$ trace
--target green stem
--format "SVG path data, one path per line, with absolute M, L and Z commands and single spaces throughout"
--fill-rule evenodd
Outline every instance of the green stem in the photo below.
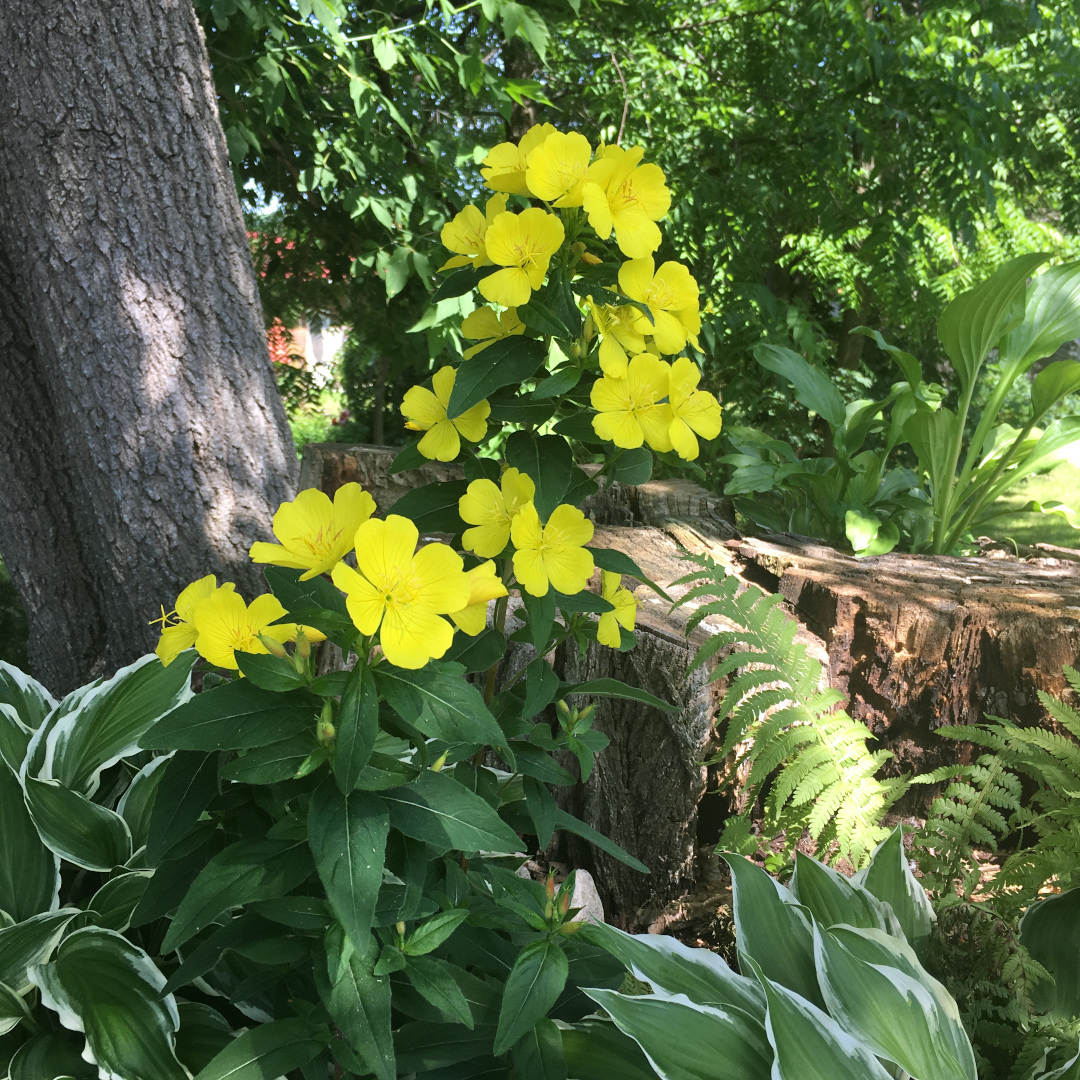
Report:
M 937 517 L 934 530 L 933 551 L 936 555 L 943 553 L 957 485 L 956 469 L 959 461 L 966 421 L 974 388 L 973 382 L 963 393 L 958 404 L 956 433 L 947 458 L 947 467 L 942 471 L 942 475 L 948 478 L 947 487 L 940 502 L 935 494 Z

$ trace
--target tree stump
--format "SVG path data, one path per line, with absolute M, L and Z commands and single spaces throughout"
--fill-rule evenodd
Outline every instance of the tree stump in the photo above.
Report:
M 593 546 L 619 549 L 635 559 L 647 575 L 676 597 L 669 585 L 688 571 L 685 554 L 707 554 L 745 582 L 783 595 L 787 611 L 799 621 L 799 638 L 823 665 L 826 679 L 850 698 L 848 708 L 895 756 L 893 771 L 926 771 L 955 757 L 956 746 L 932 734 L 941 725 L 976 722 L 987 712 L 1036 723 L 1045 717 L 1035 691 L 1061 692 L 1063 664 L 1080 665 L 1080 563 L 1061 558 L 955 558 L 897 555 L 858 560 L 808 539 L 786 535 L 744 538 L 737 533 L 729 502 L 683 480 L 651 482 L 634 488 L 612 485 L 583 506 L 597 527 Z M 606 910 L 629 929 L 642 929 L 660 907 L 695 885 L 695 853 L 700 841 L 715 841 L 721 817 L 711 800 L 701 803 L 709 779 L 703 761 L 710 751 L 719 693 L 703 672 L 684 674 L 698 645 L 725 626 L 707 619 L 688 640 L 685 631 L 689 609 L 676 609 L 640 585 L 637 649 L 624 654 L 593 645 L 583 657 L 565 646 L 553 660 L 566 680 L 612 677 L 636 685 L 678 706 L 678 713 L 664 713 L 632 702 L 598 699 L 595 725 L 612 739 L 586 784 L 557 792 L 561 804 L 651 866 L 651 875 L 642 876 L 575 837 L 564 837 L 570 859 L 593 873 Z M 371 491 L 382 514 L 411 486 L 462 476 L 459 468 L 433 463 L 416 472 L 389 476 L 393 449 L 327 444 L 305 447 L 301 484 L 331 491 L 353 479 Z M 524 651 L 508 660 L 512 669 L 531 658 Z

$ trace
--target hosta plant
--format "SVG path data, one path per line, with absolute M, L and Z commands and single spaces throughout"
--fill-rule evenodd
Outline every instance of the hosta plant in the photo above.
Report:
M 642 148 L 597 147 L 545 125 L 489 154 L 484 179 L 494 193 L 483 210 L 466 207 L 442 232 L 452 254 L 442 298 L 480 293 L 460 332 L 477 343 L 406 393 L 401 409 L 420 439 L 396 460 L 399 471 L 426 459 L 462 462 L 463 479 L 428 485 L 385 507 L 353 483 L 333 494 L 305 490 L 274 515 L 275 542 L 251 547 L 272 591 L 249 600 L 210 574 L 186 587 L 162 616 L 158 653 L 57 703 L 30 678 L 5 667 L 0 685 L 0 1057 L 13 1080 L 95 1075 L 123 1080 L 260 1080 L 278 1076 L 542 1080 L 563 1075 L 561 1029 L 595 1009 L 582 986 L 618 986 L 623 967 L 572 921 L 571 888 L 517 876 L 521 863 L 560 830 L 572 830 L 645 873 L 644 865 L 559 808 L 550 789 L 588 776 L 607 739 L 593 728 L 590 698 L 606 694 L 669 707 L 644 691 L 607 679 L 567 684 L 549 662 L 558 646 L 633 648 L 636 600 L 624 578 L 647 580 L 626 554 L 592 546 L 593 526 L 580 505 L 606 479 L 635 483 L 649 478 L 653 451 L 691 458 L 720 430 L 720 408 L 687 352 L 698 330 L 697 287 L 685 266 L 653 261 L 669 199 L 661 170 L 642 162 Z M 344 670 L 316 664 L 320 654 L 343 657 Z M 516 664 L 503 665 L 510 639 L 519 650 Z M 196 663 L 202 691 L 188 689 Z

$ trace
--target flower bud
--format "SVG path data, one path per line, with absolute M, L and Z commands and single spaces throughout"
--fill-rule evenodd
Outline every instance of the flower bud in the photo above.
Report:
M 440 772 L 446 764 L 448 753 L 448 751 L 444 751 L 436 761 L 431 766 L 431 771 L 436 772 Z
M 311 654 L 311 644 L 304 632 L 302 626 L 297 630 L 296 645 L 296 653 L 303 661 L 309 659 Z
M 587 251 L 583 251 L 581 257 L 583 262 L 584 262 L 588 265 L 600 265 L 604 261 L 600 258 Z
M 570 890 L 563 890 L 557 902 L 557 909 L 561 918 L 565 918 L 569 909 L 571 898 L 571 894 Z
M 550 899 L 554 899 L 556 892 L 553 874 L 549 874 L 545 884 L 545 890 L 546 896 Z
M 258 638 L 259 642 L 265 647 L 268 653 L 278 658 L 285 659 L 289 659 L 288 654 L 282 643 L 264 633 L 259 633 Z
M 395 929 L 399 937 L 404 937 L 406 929 L 406 925 L 404 921 L 398 921 L 395 925 Z
M 570 719 L 570 709 L 565 700 L 560 699 L 560 700 L 556 702 L 556 709 L 560 716 L 566 719 Z

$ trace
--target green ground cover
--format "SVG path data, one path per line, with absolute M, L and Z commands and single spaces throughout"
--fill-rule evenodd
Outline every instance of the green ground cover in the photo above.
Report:
M 1080 549 L 1080 530 L 1072 528 L 1060 514 L 1046 515 L 1020 514 L 1020 509 L 1032 500 L 1044 503 L 1054 499 L 1076 508 L 1080 500 L 1080 468 L 1065 463 L 1049 474 L 1030 478 L 1002 500 L 1013 512 L 996 520 L 988 531 L 995 539 L 1012 540 L 1018 544 L 1028 545 L 1044 543 Z

